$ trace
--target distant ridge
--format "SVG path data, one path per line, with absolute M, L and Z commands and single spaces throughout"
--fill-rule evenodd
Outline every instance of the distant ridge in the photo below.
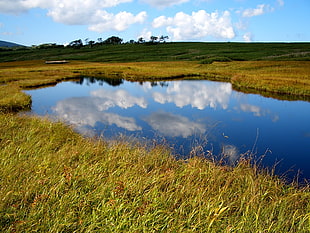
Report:
M 5 41 L 1 41 L 0 39 L 0 47 L 25 47 L 25 46 L 18 44 L 10 42 Z

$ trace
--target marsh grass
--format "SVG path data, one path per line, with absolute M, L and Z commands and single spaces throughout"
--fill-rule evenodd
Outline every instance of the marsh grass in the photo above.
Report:
M 3 112 L 17 112 L 23 110 L 30 110 L 31 106 L 31 97 L 22 92 L 20 87 L 13 85 L 7 86 L 9 85 L 0 85 L 0 113 Z
M 0 177 L 1 181 L 0 194 L 0 225 L 3 232 L 28 232 L 32 231 L 47 232 L 215 232 L 308 232 L 310 228 L 310 193 L 308 187 L 297 188 L 292 185 L 287 185 L 279 179 L 262 170 L 252 166 L 248 160 L 242 158 L 235 167 L 219 166 L 206 159 L 195 157 L 185 160 L 176 160 L 166 148 L 161 146 L 147 147 L 137 142 L 133 144 L 122 140 L 107 143 L 100 140 L 86 139 L 61 123 L 54 123 L 40 118 L 4 114 L 0 114 Z
M 283 99 L 290 99 L 299 96 L 300 99 L 309 100 L 310 94 L 310 63 L 307 61 L 261 61 L 259 62 L 247 61 L 241 62 L 217 63 L 213 66 L 209 66 L 209 70 L 221 76 L 229 76 L 234 89 L 251 93 L 258 93 L 268 97 L 275 97 Z

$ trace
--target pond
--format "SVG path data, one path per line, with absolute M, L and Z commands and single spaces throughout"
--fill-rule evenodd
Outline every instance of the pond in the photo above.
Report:
M 256 161 L 264 166 L 275 167 L 276 173 L 290 179 L 299 174 L 300 179 L 310 179 L 310 103 L 302 101 L 282 101 L 253 94 L 247 94 L 234 91 L 230 83 L 206 81 L 192 81 L 132 82 L 121 80 L 82 78 L 80 80 L 60 83 L 53 87 L 26 91 L 33 99 L 32 112 L 41 115 L 50 115 L 58 118 L 74 126 L 77 131 L 88 136 L 101 136 L 105 138 L 114 138 L 121 135 L 147 142 L 162 143 L 170 147 L 176 157 L 201 156 L 207 156 L 211 155 L 233 165 L 238 160 L 240 155 L 246 156 L 253 156 Z

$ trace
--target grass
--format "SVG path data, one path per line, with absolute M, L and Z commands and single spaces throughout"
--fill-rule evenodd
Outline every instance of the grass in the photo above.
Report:
M 207 43 L 180 42 L 176 43 L 167 43 L 154 45 L 142 44 L 132 44 L 110 45 L 94 46 L 93 48 L 85 47 L 79 49 L 67 48 L 22 49 L 12 50 L 0 50 L 0 62 L 32 60 L 76 60 L 98 62 L 123 62 L 168 61 L 193 61 L 204 62 L 216 59 L 240 61 L 277 60 L 310 60 L 310 43 Z
M 310 228 L 310 193 L 308 187 L 298 188 L 286 184 L 277 178 L 253 166 L 244 157 L 235 168 L 217 165 L 206 159 L 196 157 L 186 160 L 177 160 L 162 146 L 146 147 L 138 143 L 134 144 L 125 141 L 109 142 L 83 138 L 61 123 L 52 123 L 47 120 L 30 117 L 5 114 L 0 114 L 0 163 L 1 168 L 0 173 L 1 184 L 0 193 L 0 225 L 3 232 L 28 232 L 32 231 L 47 232 L 225 232 L 308 232 Z
M 141 57 L 145 47 L 141 47 L 141 52 L 121 54 L 121 49 L 129 51 L 132 45 L 122 45 L 100 51 L 86 48 L 79 50 L 66 50 L 14 51 L 1 51 L 0 61 L 16 61 L 0 63 L 0 228 L 2 232 L 209 232 L 310 232 L 310 186 L 306 185 L 302 187 L 295 183 L 289 184 L 265 170 L 253 165 L 249 159 L 242 157 L 234 168 L 215 163 L 211 158 L 194 157 L 186 160 L 176 160 L 164 146 L 156 145 L 144 145 L 137 141 L 124 140 L 112 141 L 104 141 L 94 138 L 84 138 L 62 123 L 13 113 L 31 107 L 31 98 L 23 93 L 22 89 L 35 88 L 82 76 L 122 78 L 133 81 L 191 78 L 208 79 L 231 82 L 234 88 L 244 91 L 257 92 L 266 95 L 274 95 L 278 98 L 310 100 L 309 77 L 308 44 L 266 44 L 255 52 L 254 45 L 229 44 L 201 44 L 210 48 L 197 49 L 197 44 L 177 44 L 149 46 L 150 55 Z M 91 60 L 111 61 L 115 63 L 76 61 L 61 65 L 46 65 L 42 59 L 55 59 L 75 58 Z M 243 59 L 249 60 L 255 56 L 257 61 L 235 61 Z M 128 59 L 142 61 L 116 63 Z M 28 59 L 40 59 L 35 61 L 21 61 Z M 227 46 L 235 46 L 230 52 Z M 265 57 L 274 61 L 264 61 Z M 216 47 L 219 52 L 215 55 Z
M 234 89 L 250 93 L 257 93 L 269 97 L 273 97 L 281 99 L 297 99 L 309 101 L 310 87 L 310 63 L 307 61 L 244 61 L 242 62 L 231 62 L 227 63 L 219 62 L 209 67 L 209 72 L 213 72 L 220 76 L 224 76 L 229 77 Z
M 1 85 L 0 88 L 0 112 L 17 112 L 22 110 L 26 110 L 31 108 L 31 97 L 22 92 L 20 87 L 19 87 L 15 85 L 9 85 L 9 87 L 6 83 L 6 85 Z

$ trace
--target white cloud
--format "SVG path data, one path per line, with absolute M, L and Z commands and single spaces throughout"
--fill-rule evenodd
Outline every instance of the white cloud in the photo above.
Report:
M 273 10 L 270 6 L 265 4 L 260 4 L 262 5 L 258 5 L 255 9 L 250 9 L 252 8 L 247 9 L 242 12 L 242 16 L 245 17 L 252 17 L 262 15 Z
M 182 136 L 180 137 L 186 138 L 196 133 L 200 133 L 204 134 L 206 130 L 204 125 L 199 123 L 193 122 L 191 122 L 188 118 L 181 116 L 165 112 L 157 112 L 153 113 L 144 119 L 153 129 L 158 131 L 161 133 L 166 136 L 175 137 Z
M 152 6 L 158 7 L 159 8 L 163 8 L 175 5 L 178 5 L 189 1 L 191 0 L 141 0 L 144 2 L 151 5 Z
M 0 12 L 5 13 L 13 13 L 18 14 L 34 8 L 41 8 L 47 10 L 47 15 L 53 18 L 54 21 L 65 24 L 72 25 L 89 25 L 90 30 L 101 32 L 109 30 L 113 30 L 122 31 L 128 28 L 132 24 L 145 22 L 144 21 L 147 15 L 144 10 L 136 15 L 126 12 L 121 12 L 114 14 L 108 12 L 103 9 L 113 7 L 125 2 L 132 2 L 132 0 L 68 0 L 64 1 L 54 0 L 19 0 L 15 1 L 9 0 L 0 0 Z
M 113 7 L 118 5 L 122 3 L 131 2 L 134 0 L 112 0 L 114 1 L 108 0 L 68 0 L 64 1 L 56 0 L 0 0 L 0 11 L 4 13 L 18 13 L 29 10 L 34 8 L 38 8 L 47 9 L 50 11 L 54 11 L 54 10 L 58 11 L 63 10 L 62 13 L 71 12 L 79 13 L 87 11 L 87 12 L 92 11 L 92 12 L 98 9 Z
M 202 110 L 208 107 L 215 108 L 219 106 L 224 109 L 228 108 L 228 103 L 232 92 L 232 88 L 230 83 L 211 83 L 207 85 L 200 82 L 190 81 L 185 81 L 181 82 L 175 82 L 168 86 L 166 93 L 154 92 L 153 97 L 156 102 L 163 104 L 167 102 L 170 103 L 174 103 L 176 106 L 181 108 L 185 106 L 190 105 L 198 109 Z
M 101 20 L 96 20 L 97 22 L 89 26 L 89 30 L 94 31 L 101 32 L 111 30 L 121 31 L 125 30 L 132 24 L 139 23 L 143 23 L 147 16 L 146 12 L 141 12 L 137 15 L 133 15 L 132 13 L 125 12 L 121 12 L 115 15 L 104 11 L 101 11 L 99 16 L 98 14 L 98 19 L 103 19 Z
M 22 0 L 13 1 L 11 0 L 0 0 L 0 13 L 17 14 L 24 12 L 25 12 L 30 8 L 26 8 L 28 7 L 24 5 Z
M 146 28 L 144 28 L 142 32 L 141 32 L 137 38 L 138 39 L 142 37 L 145 41 L 146 40 L 150 39 L 150 37 L 154 34 Z
M 235 33 L 231 22 L 230 11 L 224 11 L 221 16 L 217 11 L 212 13 L 208 13 L 203 10 L 197 11 L 199 12 L 194 12 L 190 15 L 182 12 L 179 12 L 173 17 L 160 16 L 160 17 L 154 19 L 152 24 L 153 28 L 166 27 L 167 32 L 171 35 L 172 39 L 177 40 L 200 38 L 211 36 L 216 38 L 231 39 L 235 37 Z
M 247 34 L 246 32 L 243 36 L 244 41 L 247 42 L 252 42 L 252 35 L 249 31 Z

